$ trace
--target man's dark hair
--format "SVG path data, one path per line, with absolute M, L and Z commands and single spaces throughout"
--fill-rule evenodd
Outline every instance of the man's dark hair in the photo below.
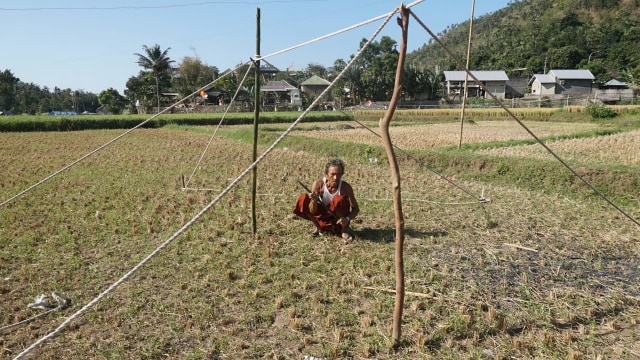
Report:
M 333 159 L 328 162 L 325 167 L 325 174 L 328 173 L 329 168 L 333 166 L 335 166 L 340 167 L 342 175 L 343 174 L 344 174 L 345 167 L 344 162 L 340 159 L 336 159 L 338 158 L 334 159 Z

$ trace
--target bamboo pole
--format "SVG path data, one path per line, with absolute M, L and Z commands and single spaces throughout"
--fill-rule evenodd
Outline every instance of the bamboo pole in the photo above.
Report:
M 252 160 L 255 164 L 257 157 L 257 152 L 258 130 L 260 107 L 260 62 L 260 9 L 258 6 L 256 14 L 256 52 L 255 71 L 254 102 L 254 115 L 253 138 L 253 149 Z M 252 196 L 251 200 L 252 218 L 252 232 L 255 236 L 257 232 L 256 202 L 257 182 L 257 166 L 254 166 L 252 173 Z
M 474 13 L 475 5 L 475 0 L 472 0 L 472 7 L 471 11 L 469 31 L 468 40 L 467 54 L 465 72 L 464 91 L 464 95 L 462 99 L 461 112 L 460 118 L 461 124 L 459 143 L 459 149 L 461 148 L 462 142 L 463 132 L 464 118 L 466 105 L 468 85 L 469 69 L 470 58 L 473 26 Z
M 389 124 L 392 118 L 402 90 L 402 78 L 407 46 L 407 37 L 409 17 L 409 9 L 401 3 L 400 10 L 401 18 L 398 18 L 398 22 L 402 29 L 402 39 L 400 47 L 393 94 L 389 104 L 389 107 L 380 123 L 381 135 L 390 165 L 393 193 L 396 233 L 395 267 L 396 273 L 396 293 L 394 311 L 392 336 L 394 349 L 400 346 L 402 316 L 405 293 L 404 265 L 403 258 L 404 236 L 404 221 L 402 209 L 401 198 L 400 174 L 397 160 L 389 133 Z

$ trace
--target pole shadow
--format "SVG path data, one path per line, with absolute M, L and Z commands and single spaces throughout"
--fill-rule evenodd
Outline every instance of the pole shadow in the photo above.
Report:
M 369 241 L 379 243 L 390 243 L 395 242 L 395 234 L 396 232 L 394 228 L 374 228 L 366 227 L 355 231 L 357 239 L 360 240 Z M 420 231 L 412 229 L 405 229 L 405 236 L 408 236 L 416 238 L 429 238 L 433 236 L 435 238 L 447 236 L 449 232 L 442 230 L 424 231 Z

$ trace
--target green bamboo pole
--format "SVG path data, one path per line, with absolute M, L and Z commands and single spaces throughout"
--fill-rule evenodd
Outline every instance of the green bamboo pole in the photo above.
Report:
M 260 53 L 260 9 L 258 6 L 256 16 L 256 55 L 257 59 L 255 62 L 254 109 L 253 148 L 253 153 L 252 160 L 254 164 L 257 159 L 258 124 L 259 123 L 260 101 L 260 59 L 259 61 Z M 252 231 L 254 235 L 257 233 L 256 204 L 257 182 L 257 166 L 253 168 L 252 177 Z
M 472 9 L 471 11 L 470 22 L 468 40 L 467 54 L 466 63 L 465 74 L 464 89 L 464 93 L 461 92 L 461 96 L 463 94 L 461 107 L 460 124 L 461 128 L 460 130 L 459 147 L 457 148 L 461 149 L 463 133 L 464 119 L 465 111 L 466 107 L 467 97 L 469 70 L 471 47 L 473 27 L 474 12 L 475 6 L 475 0 L 472 0 Z

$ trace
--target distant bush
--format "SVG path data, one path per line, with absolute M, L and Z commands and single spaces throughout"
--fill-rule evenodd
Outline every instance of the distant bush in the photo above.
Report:
M 603 104 L 595 103 L 585 107 L 585 111 L 593 118 L 595 119 L 612 118 L 617 116 L 617 112 L 613 109 Z

